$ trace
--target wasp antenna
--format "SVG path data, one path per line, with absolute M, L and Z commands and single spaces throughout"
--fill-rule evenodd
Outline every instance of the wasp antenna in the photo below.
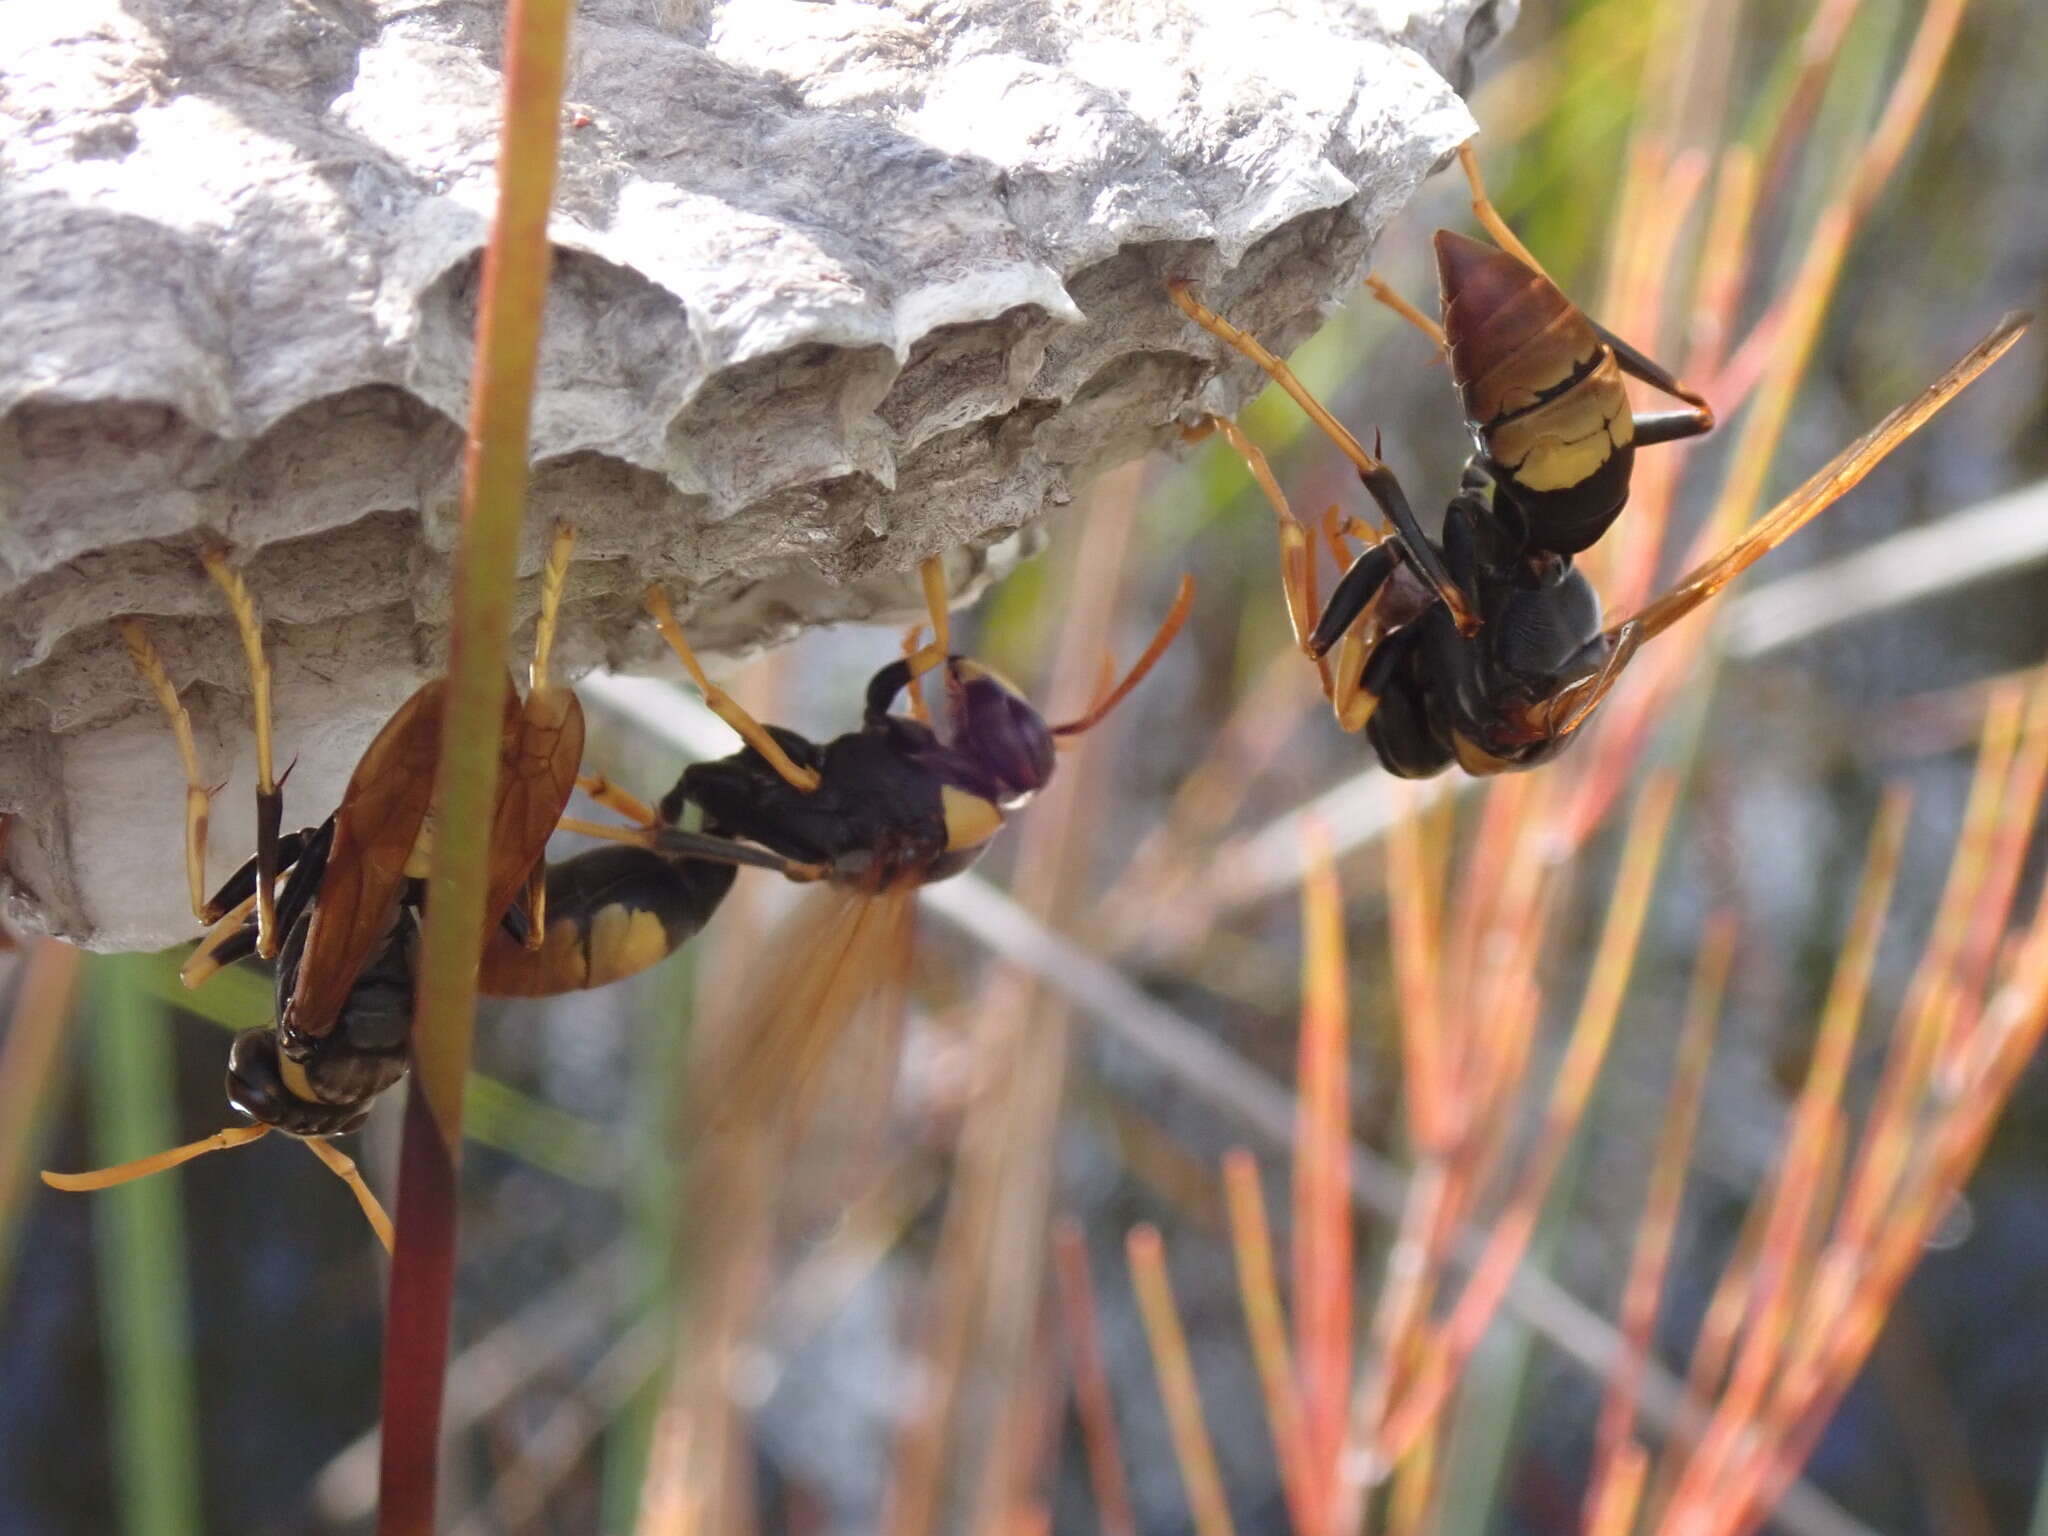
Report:
M 271 1128 L 266 1124 L 226 1128 L 208 1137 L 136 1160 L 102 1169 L 72 1174 L 43 1171 L 40 1176 L 46 1185 L 67 1192 L 92 1192 L 106 1189 L 169 1169 L 208 1153 L 236 1148 L 264 1137 Z
M 323 1138 L 307 1138 L 303 1143 L 311 1153 L 348 1186 L 367 1220 L 388 1254 L 394 1250 L 394 1229 L 390 1218 L 374 1193 L 368 1188 L 355 1161 Z
M 1174 603 L 1149 645 L 1121 682 L 1079 719 L 1050 728 L 1055 736 L 1079 735 L 1092 728 L 1111 712 L 1149 672 L 1177 636 L 1187 617 L 1194 595 L 1194 580 L 1191 574 L 1183 574 Z

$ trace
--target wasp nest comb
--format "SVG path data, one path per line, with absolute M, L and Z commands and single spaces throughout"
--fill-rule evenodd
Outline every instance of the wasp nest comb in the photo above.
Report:
M 1180 274 L 1280 345 L 1295 343 L 1360 275 L 1376 232 L 1472 125 L 1454 87 L 1514 9 L 1502 0 L 1308 0 L 1256 10 L 1172 0 L 963 0 L 948 6 L 761 0 L 586 0 L 576 17 L 554 234 L 558 253 L 536 410 L 530 574 L 552 516 L 572 513 L 580 533 L 565 615 L 564 668 L 649 662 L 636 596 L 650 577 L 668 583 L 702 647 L 726 652 L 906 606 L 915 562 L 944 550 L 956 585 L 977 579 L 995 547 L 1101 468 L 1163 443 L 1193 407 L 1234 408 L 1252 381 L 1174 311 L 1161 284 Z M 324 815 L 377 723 L 441 661 L 480 255 L 494 192 L 500 7 L 341 0 L 80 0 L 0 15 L 0 294 L 0 811 L 15 815 L 2 879 L 10 918 L 100 947 L 154 946 L 190 932 L 179 854 L 180 781 L 169 730 L 118 641 L 117 617 L 142 616 L 192 710 L 207 774 L 226 783 L 213 874 L 233 863 L 250 775 L 247 682 L 235 632 L 196 555 L 224 544 L 261 602 L 273 651 L 280 753 L 295 757 L 289 824 Z

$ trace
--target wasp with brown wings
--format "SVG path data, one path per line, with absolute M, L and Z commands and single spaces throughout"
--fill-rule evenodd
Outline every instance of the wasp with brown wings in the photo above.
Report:
M 1079 718 L 1055 725 L 995 671 L 951 650 L 943 571 L 935 559 L 921 569 L 933 638 L 872 675 L 859 728 L 822 743 L 755 719 L 705 675 L 660 588 L 649 588 L 646 606 L 705 700 L 746 742 L 735 755 L 688 766 L 640 831 L 607 834 L 659 849 L 686 816 L 700 819 L 702 837 L 752 848 L 798 881 L 823 881 L 839 898 L 811 916 L 802 941 L 787 946 L 791 959 L 745 1009 L 746 1023 L 729 1031 L 732 1057 L 707 1071 L 705 1086 L 726 1116 L 743 1118 L 751 1101 L 804 1081 L 852 1010 L 878 1000 L 884 1009 L 908 951 L 910 899 L 921 885 L 956 874 L 979 859 L 1007 819 L 1047 785 L 1056 767 L 1058 742 L 1094 728 L 1143 679 L 1179 632 L 1192 602 L 1192 581 L 1184 578 L 1171 610 L 1131 670 Z M 942 677 L 946 719 L 936 723 L 923 712 L 918 681 L 934 670 Z M 912 713 L 894 712 L 906 692 Z
M 1326 691 L 1342 729 L 1365 732 L 1385 768 L 1402 777 L 1429 777 L 1455 763 L 1474 776 L 1530 768 L 1560 753 L 1611 690 L 1641 645 L 1702 604 L 1839 497 L 2016 341 L 2028 321 L 2010 315 L 1918 399 L 1894 412 L 1747 531 L 1630 618 L 1604 627 L 1600 598 L 1572 558 L 1598 541 L 1625 508 L 1636 447 L 1677 441 L 1711 430 L 1715 413 L 1702 395 L 1574 307 L 1491 206 L 1469 143 L 1459 151 L 1478 215 L 1502 250 L 1441 229 L 1434 238 L 1444 319 L 1440 328 L 1371 278 L 1374 294 L 1424 331 L 1446 353 L 1476 447 L 1447 510 L 1440 541 L 1423 533 L 1391 469 L 1337 421 L 1267 348 L 1194 300 L 1185 281 L 1168 285 L 1175 302 L 1196 322 L 1260 365 L 1348 456 L 1393 529 L 1382 538 L 1353 523 L 1366 542 L 1318 614 L 1314 605 L 1311 544 L 1256 447 L 1230 422 L 1213 423 L 1241 454 L 1279 516 L 1284 587 L 1300 647 L 1323 668 Z M 1634 413 L 1625 391 L 1625 374 L 1687 403 L 1683 410 Z
M 280 1130 L 302 1139 L 350 1184 L 388 1244 L 388 1226 L 349 1161 L 325 1140 L 360 1128 L 375 1098 L 407 1073 L 424 872 L 432 835 L 431 792 L 439 749 L 444 682 L 428 682 L 401 705 L 364 752 L 334 813 L 318 826 L 280 835 L 282 788 L 273 766 L 268 665 L 254 598 L 223 554 L 203 557 L 241 632 L 251 671 L 258 767 L 258 852 L 209 899 L 202 894 L 210 795 L 202 777 L 189 718 L 148 633 L 133 619 L 123 624 L 123 642 L 171 721 L 185 770 L 187 875 L 195 913 L 209 928 L 180 973 L 194 987 L 223 967 L 254 955 L 276 961 L 276 1023 L 238 1033 L 230 1049 L 226 1088 L 231 1106 L 251 1123 L 134 1163 L 85 1175 L 44 1175 L 56 1188 L 99 1189 Z M 585 725 L 576 694 L 550 679 L 549 660 L 574 535 L 558 528 L 543 573 L 529 688 L 522 699 L 507 677 L 480 985 L 486 996 L 545 995 L 604 985 L 652 965 L 698 932 L 724 898 L 738 863 L 782 863 L 756 850 L 672 831 L 655 847 L 604 847 L 549 866 L 543 852 L 561 817 L 578 779 Z M 622 801 L 602 780 L 586 778 L 584 786 L 615 806 Z

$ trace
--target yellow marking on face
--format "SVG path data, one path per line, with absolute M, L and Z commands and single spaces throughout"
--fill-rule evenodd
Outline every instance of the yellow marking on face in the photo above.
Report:
M 1004 819 L 1001 809 L 990 801 L 950 786 L 941 786 L 942 811 L 948 836 L 947 849 L 953 851 L 980 846 L 990 840 L 1002 827 Z
M 315 1089 L 303 1064 L 280 1052 L 278 1058 L 280 1080 L 291 1094 L 300 1100 L 311 1103 L 325 1103 L 324 1099 Z
M 597 988 L 643 971 L 666 957 L 670 950 L 665 926 L 655 913 L 613 904 L 600 909 L 591 923 L 589 971 L 582 985 Z

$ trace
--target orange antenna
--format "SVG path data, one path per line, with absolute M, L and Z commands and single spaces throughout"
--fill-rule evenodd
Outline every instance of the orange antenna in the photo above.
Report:
M 260 1124 L 227 1128 L 210 1136 L 129 1162 L 102 1169 L 73 1174 L 43 1171 L 41 1177 L 48 1186 L 68 1192 L 93 1192 L 113 1187 L 175 1167 L 205 1154 L 240 1147 L 267 1135 L 271 1127 Z
M 1194 581 L 1191 574 L 1183 574 L 1175 601 L 1150 644 L 1118 685 L 1077 720 L 1050 728 L 1055 736 L 1079 735 L 1092 728 L 1111 712 L 1149 672 L 1179 633 L 1190 610 L 1194 593 Z
M 213 1135 L 126 1163 L 71 1175 L 44 1170 L 40 1175 L 46 1185 L 67 1192 L 97 1192 L 179 1166 L 202 1155 L 240 1147 L 265 1137 L 273 1127 L 263 1124 L 225 1128 Z M 321 1138 L 307 1138 L 303 1144 L 348 1186 L 386 1251 L 392 1251 L 394 1236 L 391 1220 L 363 1179 L 353 1160 Z

